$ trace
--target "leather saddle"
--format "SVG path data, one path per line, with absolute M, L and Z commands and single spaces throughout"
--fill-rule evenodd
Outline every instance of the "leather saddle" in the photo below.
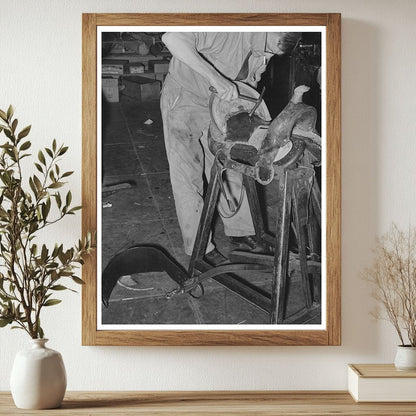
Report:
M 208 143 L 210 150 L 222 160 L 233 161 L 227 166 L 234 166 L 237 170 L 252 176 L 261 184 L 266 185 L 273 180 L 275 173 L 275 166 L 287 166 L 301 157 L 306 146 L 313 156 L 312 159 L 315 165 L 320 163 L 321 148 L 321 139 L 315 129 L 317 113 L 315 108 L 303 103 L 302 96 L 310 88 L 305 86 L 298 86 L 288 104 L 275 119 L 271 121 L 267 107 L 263 101 L 258 106 L 254 113 L 250 114 L 254 105 L 252 101 L 240 98 L 230 101 L 221 100 L 216 95 L 212 95 L 210 101 L 211 122 L 208 134 Z M 240 91 L 246 96 L 258 98 L 259 94 L 253 89 L 245 84 L 237 82 Z M 244 165 L 250 167 L 244 170 Z

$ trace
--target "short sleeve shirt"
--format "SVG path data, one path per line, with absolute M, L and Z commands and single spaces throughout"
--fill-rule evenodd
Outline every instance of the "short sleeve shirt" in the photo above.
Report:
M 250 56 L 248 62 L 248 76 L 242 81 L 255 87 L 266 67 L 265 48 L 266 36 L 264 32 L 191 32 L 187 35 L 192 38 L 195 43 L 195 48 L 209 63 L 215 67 L 217 71 L 225 77 L 231 80 L 235 80 L 250 52 Z M 201 97 L 206 97 L 209 93 L 209 82 L 201 75 L 188 66 L 187 64 L 174 57 L 173 57 L 170 64 L 169 71 L 170 76 L 183 88 Z

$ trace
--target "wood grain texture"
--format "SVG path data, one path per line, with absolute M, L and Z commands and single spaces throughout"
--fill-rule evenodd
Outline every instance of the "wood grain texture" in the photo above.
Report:
M 341 262 L 340 249 L 341 200 L 340 187 L 340 114 L 340 14 L 220 14 L 83 14 L 83 23 L 83 186 L 82 190 L 83 216 L 83 232 L 96 229 L 97 223 L 96 186 L 96 157 L 97 153 L 96 108 L 97 103 L 96 78 L 96 26 L 142 26 L 146 25 L 159 26 L 179 25 L 190 26 L 225 25 L 262 26 L 327 26 L 327 136 L 328 140 L 327 157 L 327 254 L 327 329 L 316 331 L 277 331 L 273 330 L 263 331 L 252 330 L 226 331 L 97 331 L 97 275 L 96 258 L 91 255 L 83 268 L 83 277 L 87 284 L 83 288 L 82 303 L 82 345 L 252 345 L 340 345 L 341 338 L 340 314 L 341 310 L 340 279 Z
M 327 181 L 327 225 L 326 229 L 327 237 L 326 245 L 327 249 L 327 311 L 328 345 L 341 345 L 341 224 L 341 47 L 341 14 L 328 14 L 327 35 L 327 152 L 327 171 L 326 175 Z
M 235 25 L 248 26 L 285 26 L 289 25 L 310 26 L 326 26 L 328 17 L 327 14 L 300 14 L 246 13 L 214 13 L 210 14 L 198 13 L 186 13 L 182 14 L 168 13 L 128 14 L 104 14 L 95 14 L 98 26 L 142 26 L 146 25 L 157 26 L 171 26 L 175 25 L 180 26 L 231 26 Z
M 82 64 L 82 165 L 83 169 L 82 182 L 82 230 L 83 236 L 89 231 L 97 229 L 97 200 L 96 196 L 97 162 L 97 114 L 96 110 L 97 102 L 96 58 L 96 20 L 94 14 L 83 14 L 82 55 L 83 59 Z M 94 338 L 96 331 L 96 282 L 97 269 L 96 252 L 87 258 L 82 270 L 83 277 L 85 282 L 82 292 L 82 345 L 94 345 Z
M 349 367 L 359 376 L 363 378 L 416 378 L 416 371 L 400 371 L 395 368 L 394 364 L 349 364 Z
M 415 403 L 356 403 L 347 392 L 327 391 L 315 391 L 278 392 L 274 391 L 258 392 L 240 391 L 242 392 L 210 392 L 67 392 L 61 408 L 41 411 L 15 409 L 10 393 L 0 392 L 0 414 L 7 415 L 33 415 L 46 414 L 50 416 L 71 415 L 76 416 L 113 415 L 121 416 L 136 415 L 167 415 L 172 416 L 195 415 L 216 415 L 220 416 L 229 415 L 265 416 L 292 415 L 311 415 L 318 416 L 335 415 L 388 416 L 415 415 Z
M 229 346 L 282 345 L 288 346 L 305 345 L 318 345 L 322 346 L 327 345 L 327 335 L 326 331 L 262 331 L 255 330 L 209 331 L 189 331 L 183 330 L 179 331 L 167 330 L 156 331 L 154 330 L 146 330 L 142 331 L 97 331 L 95 338 L 95 344 L 100 346 L 113 345 L 127 346 L 132 345 L 163 345 L 178 346 L 182 345 L 191 346 L 218 346 L 225 345 Z

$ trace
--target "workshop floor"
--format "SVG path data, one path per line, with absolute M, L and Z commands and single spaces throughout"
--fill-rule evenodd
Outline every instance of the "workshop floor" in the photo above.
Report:
M 105 103 L 103 114 L 103 147 L 102 240 L 102 270 L 114 255 L 136 244 L 156 244 L 162 246 L 186 268 L 190 258 L 184 253 L 174 205 L 163 138 L 163 132 L 158 99 L 143 103 L 128 101 L 122 95 L 120 103 Z M 152 273 L 123 276 L 113 290 L 108 308 L 102 307 L 102 324 L 268 324 L 268 314 L 211 280 L 204 282 L 205 295 L 198 300 L 186 294 L 176 295 L 169 299 L 164 295 L 177 286 L 165 273 Z M 289 287 L 287 316 L 293 315 L 304 307 L 299 273 L 292 270 Z M 263 273 L 246 272 L 245 276 L 251 283 L 271 291 L 271 275 Z M 224 236 L 220 221 L 215 227 L 214 240 L 222 253 L 226 255 L 234 248 Z M 319 306 L 305 318 L 305 324 L 321 323 Z M 128 187 L 114 192 L 104 192 L 112 186 L 122 184 Z

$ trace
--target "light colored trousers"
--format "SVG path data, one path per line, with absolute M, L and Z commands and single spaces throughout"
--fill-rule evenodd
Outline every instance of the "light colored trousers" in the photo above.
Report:
M 210 119 L 207 97 L 201 98 L 185 90 L 168 76 L 164 84 L 161 99 L 161 108 L 166 150 L 169 163 L 170 176 L 177 215 L 183 239 L 186 254 L 191 255 L 202 211 L 204 191 L 204 177 L 209 180 L 214 157 L 208 148 L 207 135 Z M 229 195 L 237 206 L 242 191 L 244 194 L 244 198 L 240 210 L 231 218 L 223 218 L 224 228 L 226 236 L 242 236 L 254 234 L 254 229 L 246 195 L 244 189 L 242 190 L 242 178 L 240 174 L 227 170 L 226 179 L 226 187 Z M 221 195 L 219 203 L 221 211 L 229 212 L 225 198 Z M 210 240 L 206 252 L 212 251 L 215 247 L 210 236 Z

